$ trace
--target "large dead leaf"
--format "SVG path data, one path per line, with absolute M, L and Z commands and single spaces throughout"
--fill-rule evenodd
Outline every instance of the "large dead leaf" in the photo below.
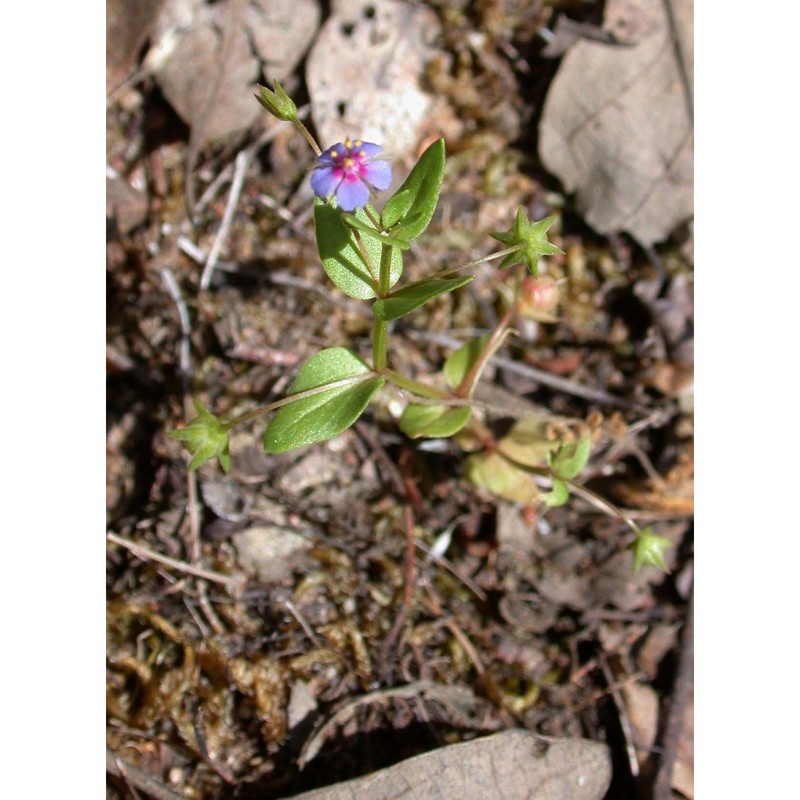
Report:
M 121 85 L 130 75 L 136 66 L 139 52 L 149 37 L 156 22 L 159 10 L 165 0 L 140 0 L 134 4 L 124 0 L 106 0 L 106 92 L 110 93 Z
M 349 136 L 358 136 L 384 145 L 392 155 L 401 156 L 413 151 L 419 143 L 432 98 L 418 87 L 426 62 L 433 52 L 430 45 L 438 31 L 438 21 L 430 10 L 395 0 L 340 0 L 333 3 L 333 13 L 322 28 L 309 56 L 306 75 L 321 146 L 326 147 Z
M 154 44 L 157 80 L 170 103 L 190 127 L 193 145 L 199 146 L 247 128 L 264 112 L 253 97 L 256 82 L 282 80 L 294 70 L 309 45 L 318 25 L 320 12 L 316 0 L 221 0 L 212 4 L 199 0 L 168 0 L 159 19 L 157 40 Z
M 615 38 L 634 44 L 611 44 L 583 39 L 568 50 L 547 96 L 540 126 L 540 155 L 545 166 L 561 179 L 567 191 L 576 193 L 576 205 L 592 228 L 603 234 L 627 231 L 645 246 L 666 238 L 676 226 L 690 217 L 693 211 L 692 34 L 693 0 L 609 0 L 606 5 L 604 29 L 625 34 Z
M 376 800 L 384 798 L 439 798 L 443 800 L 485 800 L 490 797 L 508 800 L 602 800 L 611 780 L 611 763 L 607 747 L 600 743 L 583 740 L 552 741 L 542 755 L 536 747 L 544 742 L 526 731 L 510 730 L 468 742 L 447 746 L 359 779 L 296 795 L 293 800 Z

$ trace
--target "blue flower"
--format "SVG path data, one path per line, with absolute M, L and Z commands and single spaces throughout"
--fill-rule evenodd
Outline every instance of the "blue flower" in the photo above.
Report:
M 392 178 L 390 164 L 385 160 L 375 158 L 382 150 L 381 146 L 358 139 L 354 140 L 348 138 L 324 151 L 317 159 L 318 163 L 311 177 L 311 185 L 316 195 L 325 199 L 335 193 L 338 207 L 348 212 L 363 206 L 368 202 L 370 186 L 378 191 L 388 188 Z

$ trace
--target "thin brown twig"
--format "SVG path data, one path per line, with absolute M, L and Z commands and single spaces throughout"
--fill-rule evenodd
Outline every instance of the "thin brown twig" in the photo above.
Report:
M 681 646 L 677 672 L 669 703 L 669 709 L 661 744 L 661 755 L 657 772 L 653 787 L 653 800 L 670 800 L 672 796 L 672 774 L 683 729 L 687 709 L 693 689 L 694 644 L 693 593 L 692 589 L 688 605 L 686 620 L 681 638 Z
M 126 762 L 112 751 L 107 748 L 106 767 L 107 772 L 118 777 L 122 777 L 132 785 L 145 792 L 158 800 L 186 800 L 185 796 L 172 790 L 153 776 Z
M 388 673 L 388 662 L 390 654 L 406 620 L 413 599 L 415 542 L 413 513 L 409 501 L 404 504 L 404 516 L 406 536 L 406 553 L 404 567 L 404 589 L 401 604 L 394 623 L 382 646 L 381 657 L 384 673 Z
M 631 774 L 635 780 L 639 774 L 639 765 L 635 747 L 633 729 L 615 678 L 608 663 L 607 656 L 603 653 L 599 656 L 598 661 L 607 684 L 609 692 L 616 707 L 625 743 L 625 748 Z
M 217 262 L 223 246 L 228 236 L 235 212 L 243 186 L 245 175 L 252 156 L 253 150 L 251 148 L 240 151 L 236 157 L 234 167 L 234 174 L 228 198 L 220 225 L 207 258 L 200 280 L 200 292 L 206 291 L 210 285 Z
M 154 551 L 146 547 L 119 536 L 111 532 L 106 532 L 107 539 L 113 543 L 126 548 L 136 556 L 145 560 L 156 562 L 177 570 L 183 573 L 193 575 L 200 578 L 226 586 L 232 593 L 236 593 L 241 586 L 243 578 L 238 576 L 233 577 L 194 566 L 184 561 L 177 560 Z

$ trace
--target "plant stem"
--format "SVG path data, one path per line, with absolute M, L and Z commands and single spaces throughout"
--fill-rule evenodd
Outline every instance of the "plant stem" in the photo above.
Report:
M 304 137 L 317 157 L 320 157 L 322 151 L 314 138 L 303 123 L 298 119 L 294 119 L 293 123 L 297 129 Z
M 445 269 L 433 274 L 428 278 L 429 280 L 441 278 L 478 265 L 495 259 L 504 257 L 523 248 L 523 245 L 516 245 L 511 247 L 463 264 L 459 266 Z
M 388 322 L 375 317 L 373 324 L 373 335 L 372 339 L 373 347 L 373 367 L 376 372 L 385 372 L 387 365 L 388 324 Z
M 379 372 L 385 370 L 388 362 L 387 356 L 388 342 L 388 323 L 375 317 L 373 325 L 373 368 Z M 392 247 L 382 243 L 381 250 L 381 256 L 378 280 L 378 287 L 377 296 L 382 299 L 390 291 Z
M 506 331 L 518 310 L 519 300 L 510 306 L 499 321 L 476 360 L 454 392 L 457 397 L 470 397 L 475 388 L 478 379 L 487 362 L 496 351 L 501 343 Z
M 385 367 L 382 374 L 389 382 L 402 389 L 422 397 L 440 400 L 447 400 L 453 398 L 449 393 L 425 383 L 403 375 Z

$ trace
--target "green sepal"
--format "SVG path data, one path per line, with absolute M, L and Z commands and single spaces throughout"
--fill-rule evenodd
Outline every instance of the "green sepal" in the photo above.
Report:
M 361 221 L 356 214 L 343 212 L 341 215 L 343 220 L 348 227 L 359 231 L 364 235 L 380 243 L 381 245 L 386 244 L 398 247 L 402 249 L 410 249 L 410 242 L 404 239 L 397 229 L 388 234 L 377 230 L 372 226 Z
M 440 138 L 429 146 L 419 159 L 404 183 L 386 202 L 381 217 L 381 225 L 388 230 L 403 221 L 402 237 L 410 242 L 419 235 L 428 227 L 437 206 L 445 165 L 445 140 Z
M 384 379 L 375 375 L 365 362 L 346 348 L 335 347 L 322 350 L 301 368 L 290 389 L 290 395 L 333 384 L 351 378 L 362 378 L 358 381 L 344 386 L 336 386 L 280 407 L 272 418 L 264 436 L 265 453 L 275 454 L 333 438 L 351 426 L 361 415 L 372 397 L 384 385 Z
M 315 227 L 318 251 L 324 268 L 333 283 L 345 294 L 356 299 L 371 299 L 377 296 L 377 277 L 381 262 L 382 242 L 370 237 L 365 237 L 361 240 L 375 272 L 374 277 L 365 264 L 351 228 L 342 220 L 342 212 L 329 202 L 314 198 Z M 391 253 L 389 287 L 393 286 L 401 277 L 403 269 L 402 253 L 399 247 L 393 247 Z M 371 219 L 362 207 L 355 211 L 353 216 L 362 224 L 369 225 Z M 371 213 L 377 213 L 369 206 Z
M 554 478 L 552 482 L 552 488 L 550 492 L 541 496 L 541 501 L 545 504 L 551 507 L 563 506 L 569 500 L 569 489 L 567 484 L 562 480 L 558 478 Z
M 532 222 L 528 219 L 524 208 L 520 206 L 517 212 L 514 225 L 508 232 L 497 232 L 490 234 L 493 238 L 510 247 L 521 245 L 519 249 L 507 255 L 500 264 L 500 269 L 518 263 L 526 263 L 532 276 L 536 277 L 538 273 L 538 258 L 545 255 L 562 254 L 562 250 L 548 241 L 547 236 L 547 231 L 556 220 L 556 216 L 549 216 L 537 222 Z
M 471 417 L 472 410 L 469 406 L 449 407 L 442 405 L 431 405 L 409 404 L 405 409 L 399 423 L 400 430 L 411 438 L 446 438 L 452 436 L 464 427 Z
M 230 458 L 228 432 L 230 425 L 223 422 L 209 412 L 198 400 L 194 399 L 193 403 L 198 414 L 182 429 L 168 432 L 167 437 L 184 442 L 192 457 L 188 467 L 189 471 L 194 471 L 202 464 L 216 457 L 225 473 L 230 470 Z
M 261 85 L 257 85 L 262 95 L 255 95 L 256 99 L 266 110 L 277 118 L 284 121 L 295 121 L 297 118 L 297 108 L 294 102 L 286 94 L 278 82 L 273 81 L 274 92 Z
M 376 318 L 383 321 L 389 321 L 397 319 L 413 311 L 433 299 L 463 286 L 473 280 L 473 275 L 452 279 L 426 280 L 406 285 L 394 293 L 376 301 L 373 305 L 373 312 Z
M 665 559 L 665 552 L 673 543 L 667 538 L 656 535 L 649 526 L 640 531 L 636 539 L 631 545 L 634 555 L 634 561 L 633 568 L 635 573 L 644 566 L 653 566 L 665 572 L 670 573 Z
M 578 441 L 564 444 L 555 452 L 548 454 L 548 463 L 554 475 L 565 480 L 573 480 L 586 467 L 591 451 L 591 437 L 585 436 Z

